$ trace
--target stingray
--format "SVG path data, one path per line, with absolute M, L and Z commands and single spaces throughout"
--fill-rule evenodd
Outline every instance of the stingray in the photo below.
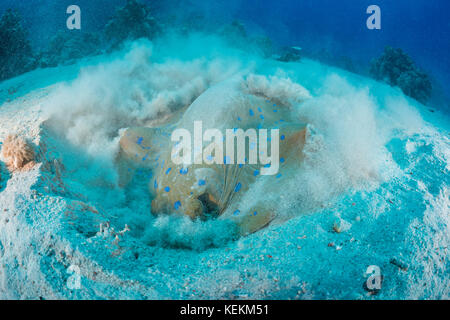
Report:
M 148 127 L 132 127 L 125 130 L 120 138 L 120 150 L 117 161 L 121 185 L 125 185 L 130 182 L 134 171 L 139 168 L 150 168 L 153 174 L 149 182 L 149 191 L 152 197 L 151 210 L 153 214 L 173 214 L 186 215 L 194 219 L 227 219 L 235 224 L 240 235 L 247 235 L 268 226 L 277 216 L 279 207 L 273 196 L 282 191 L 283 186 L 276 182 L 291 170 L 296 170 L 301 164 L 303 155 L 302 150 L 307 138 L 306 125 L 297 119 L 295 109 L 304 101 L 310 98 L 309 92 L 303 87 L 287 79 L 250 74 L 246 77 L 238 76 L 215 85 L 206 90 L 192 104 L 173 113 L 168 122 L 163 125 Z M 195 121 L 201 121 L 204 129 L 214 129 L 223 130 L 236 128 L 247 129 L 279 129 L 279 168 L 276 174 L 262 176 L 260 164 L 238 163 L 208 163 L 174 164 L 171 158 L 174 144 L 171 140 L 171 134 L 175 129 L 182 128 L 193 133 Z M 248 143 L 245 148 L 248 153 L 253 146 Z M 268 197 L 269 192 L 273 197 Z

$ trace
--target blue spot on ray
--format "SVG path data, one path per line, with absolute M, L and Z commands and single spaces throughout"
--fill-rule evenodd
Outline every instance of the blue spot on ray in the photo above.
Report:
M 184 168 L 180 169 L 180 174 L 184 175 L 188 173 L 188 168 Z
M 169 174 L 172 168 L 168 168 L 166 171 L 165 175 L 166 173 L 166 175 Z
M 200 179 L 198 183 L 199 186 L 202 186 L 206 184 L 206 181 L 202 179 Z
M 242 185 L 240 182 L 238 183 L 237 184 L 234 191 L 237 192 L 239 192 L 242 186 Z
M 174 204 L 174 209 L 177 210 L 181 207 L 181 202 L 180 201 L 176 201 Z
M 254 115 L 254 113 L 252 109 L 249 109 L 249 115 L 252 116 Z
M 170 190 L 170 187 L 167 186 L 163 189 L 167 192 L 171 191 Z

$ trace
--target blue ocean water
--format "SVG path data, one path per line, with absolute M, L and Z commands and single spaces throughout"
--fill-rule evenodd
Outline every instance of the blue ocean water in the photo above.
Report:
M 187 1 L 161 0 L 157 1 L 141 0 L 155 9 L 153 14 L 180 16 L 192 14 L 205 18 L 210 31 L 217 31 L 221 25 L 236 20 L 241 21 L 250 31 L 266 35 L 277 43 L 290 46 L 296 45 L 316 53 L 324 52 L 336 57 L 344 56 L 352 59 L 358 68 L 367 68 L 368 63 L 381 54 L 385 46 L 389 46 L 401 48 L 416 61 L 418 65 L 432 75 L 444 92 L 446 97 L 450 97 L 450 22 L 449 17 L 450 3 L 444 0 L 426 1 L 428 0 L 399 1 L 379 0 L 375 1 L 361 0 L 356 1 L 348 0 L 335 1 L 331 0 L 309 0 L 293 1 L 289 0 L 271 1 L 247 0 Z M 71 4 L 79 5 L 83 10 L 83 31 L 95 31 L 100 29 L 114 12 L 116 8 L 125 4 L 126 0 L 106 0 L 50 1 L 30 0 L 26 1 L 2 0 L 0 4 L 0 13 L 7 8 L 18 8 L 25 20 L 33 41 L 41 45 L 47 41 L 49 37 L 65 26 L 67 15 L 64 10 Z M 366 10 L 369 5 L 378 5 L 381 10 L 381 30 L 368 30 L 366 26 L 367 15 Z
M 344 55 L 361 62 L 368 62 L 379 54 L 386 45 L 403 48 L 409 54 L 424 68 L 431 71 L 449 92 L 450 68 L 450 62 L 448 58 L 450 51 L 450 23 L 449 18 L 450 4 L 446 1 L 406 0 L 396 1 L 383 0 L 377 1 L 360 0 L 356 1 L 348 0 L 339 1 L 325 0 L 293 1 L 283 0 L 274 2 L 273 1 L 243 1 L 241 6 L 235 12 L 246 20 L 263 27 L 270 35 L 286 43 L 298 42 L 301 46 L 324 47 L 335 55 Z M 381 8 L 382 22 L 381 30 L 368 30 L 365 23 L 368 16 L 365 12 L 368 6 L 376 4 Z

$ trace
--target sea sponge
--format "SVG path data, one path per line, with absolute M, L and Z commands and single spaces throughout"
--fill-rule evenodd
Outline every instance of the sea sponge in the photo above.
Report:
M 24 168 L 29 167 L 29 164 L 32 164 L 35 158 L 35 154 L 32 145 L 23 138 L 15 134 L 9 134 L 3 143 L 2 151 L 2 155 L 5 160 L 8 167 L 10 171 L 13 171 Z

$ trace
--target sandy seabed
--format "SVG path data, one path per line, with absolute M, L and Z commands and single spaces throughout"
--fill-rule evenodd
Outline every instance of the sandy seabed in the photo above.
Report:
M 450 150 L 448 117 L 405 97 L 399 90 L 363 77 L 310 60 L 288 63 L 248 56 L 228 48 L 197 56 L 196 38 L 183 43 L 155 44 L 137 42 L 122 52 L 85 60 L 76 65 L 34 71 L 0 83 L 0 142 L 12 132 L 24 137 L 35 146 L 36 164 L 27 170 L 8 171 L 5 162 L 0 162 L 0 299 L 373 299 L 448 299 L 450 294 L 450 274 L 448 270 L 450 235 L 450 193 L 449 188 Z M 114 162 L 121 130 L 131 126 L 146 125 L 192 102 L 211 87 L 230 78 L 250 74 L 288 79 L 305 87 L 313 97 L 298 107 L 299 116 L 311 126 L 313 133 L 305 170 L 286 178 L 286 191 L 276 197 L 290 219 L 237 240 L 233 239 L 226 225 L 216 221 L 197 221 L 175 216 L 151 216 L 148 188 L 149 172 L 139 172 L 128 187 L 119 188 Z M 382 289 L 375 295 L 369 295 L 364 288 L 366 270 L 372 264 L 380 267 L 383 278 Z

